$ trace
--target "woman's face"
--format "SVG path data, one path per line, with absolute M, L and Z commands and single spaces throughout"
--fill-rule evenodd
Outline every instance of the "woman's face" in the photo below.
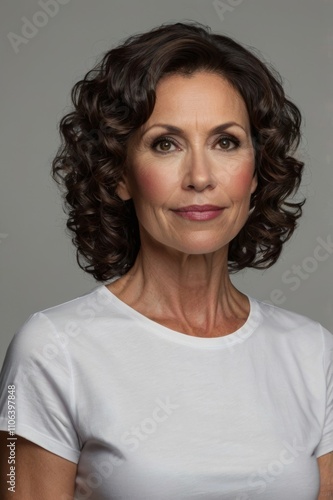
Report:
M 125 178 L 118 186 L 117 193 L 123 199 L 133 199 L 140 228 L 141 244 L 143 248 L 147 245 L 160 245 L 188 254 L 204 254 L 227 249 L 229 243 L 244 225 L 248 216 L 251 193 L 256 189 L 257 181 L 254 172 L 255 155 L 251 139 L 249 118 L 244 101 L 228 82 L 219 75 L 205 72 L 197 72 L 191 76 L 169 75 L 160 80 L 156 90 L 156 102 L 152 115 L 131 140 L 128 148 L 128 170 Z

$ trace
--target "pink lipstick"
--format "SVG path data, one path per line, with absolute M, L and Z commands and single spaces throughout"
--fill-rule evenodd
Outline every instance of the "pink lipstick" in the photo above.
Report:
M 204 221 L 211 220 L 217 217 L 221 214 L 224 209 L 221 207 L 213 205 L 190 205 L 174 210 L 173 209 L 174 213 L 183 218 L 188 220 L 199 221 Z

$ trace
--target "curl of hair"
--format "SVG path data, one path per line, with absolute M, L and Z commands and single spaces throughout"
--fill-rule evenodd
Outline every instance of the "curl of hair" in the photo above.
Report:
M 52 174 L 55 181 L 63 188 L 64 210 L 68 213 L 67 226 L 76 249 L 77 262 L 82 269 L 93 275 L 97 281 L 107 281 L 115 276 L 125 274 L 132 266 L 140 248 L 139 228 L 134 206 L 131 200 L 124 202 L 116 195 L 116 188 L 126 169 L 127 143 L 136 130 L 147 121 L 154 108 L 157 84 L 162 77 L 174 73 L 189 75 L 201 70 L 219 74 L 231 83 L 245 101 L 250 120 L 252 139 L 255 150 L 258 187 L 251 197 L 249 217 L 239 234 L 230 242 L 228 260 L 230 272 L 234 272 L 247 267 L 268 268 L 278 259 L 283 245 L 291 236 L 294 231 L 305 200 L 297 202 L 289 200 L 299 187 L 304 164 L 293 156 L 300 141 L 301 116 L 299 110 L 285 95 L 279 74 L 250 51 L 228 37 L 211 33 L 208 28 L 198 23 L 174 23 L 163 25 L 145 33 L 132 36 L 117 47 L 105 53 L 101 60 L 72 88 L 71 97 L 74 109 L 60 120 L 59 127 L 62 142 L 52 163 Z

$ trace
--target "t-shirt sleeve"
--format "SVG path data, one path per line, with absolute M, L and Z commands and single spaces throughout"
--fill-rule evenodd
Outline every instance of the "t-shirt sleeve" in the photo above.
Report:
M 323 366 L 325 379 L 326 389 L 325 414 L 323 431 L 321 440 L 315 451 L 316 456 L 317 458 L 333 451 L 333 334 L 322 327 L 323 339 Z
M 8 386 L 15 387 L 14 391 L 10 391 L 11 396 L 10 400 L 15 405 L 15 434 L 21 436 L 53 453 L 77 464 L 80 452 L 79 440 L 75 427 L 75 401 L 74 388 L 71 369 L 70 358 L 53 324 L 43 312 L 37 312 L 30 317 L 15 335 L 8 348 L 0 376 L 0 430 L 7 431 L 9 422 L 8 409 Z M 13 426 L 13 416 L 11 412 L 11 426 Z

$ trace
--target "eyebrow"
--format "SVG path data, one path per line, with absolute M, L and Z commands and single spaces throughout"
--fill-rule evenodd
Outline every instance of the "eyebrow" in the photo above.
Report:
M 230 121 L 223 124 L 219 125 L 215 127 L 208 132 L 211 134 L 216 134 L 221 133 L 232 126 L 236 126 L 241 128 L 246 134 L 247 132 L 243 126 L 238 123 L 233 121 Z M 141 136 L 142 137 L 151 129 L 156 127 L 160 127 L 166 129 L 168 132 L 173 133 L 183 133 L 182 129 L 173 125 L 161 123 L 156 123 L 158 124 L 154 124 L 143 132 Z

